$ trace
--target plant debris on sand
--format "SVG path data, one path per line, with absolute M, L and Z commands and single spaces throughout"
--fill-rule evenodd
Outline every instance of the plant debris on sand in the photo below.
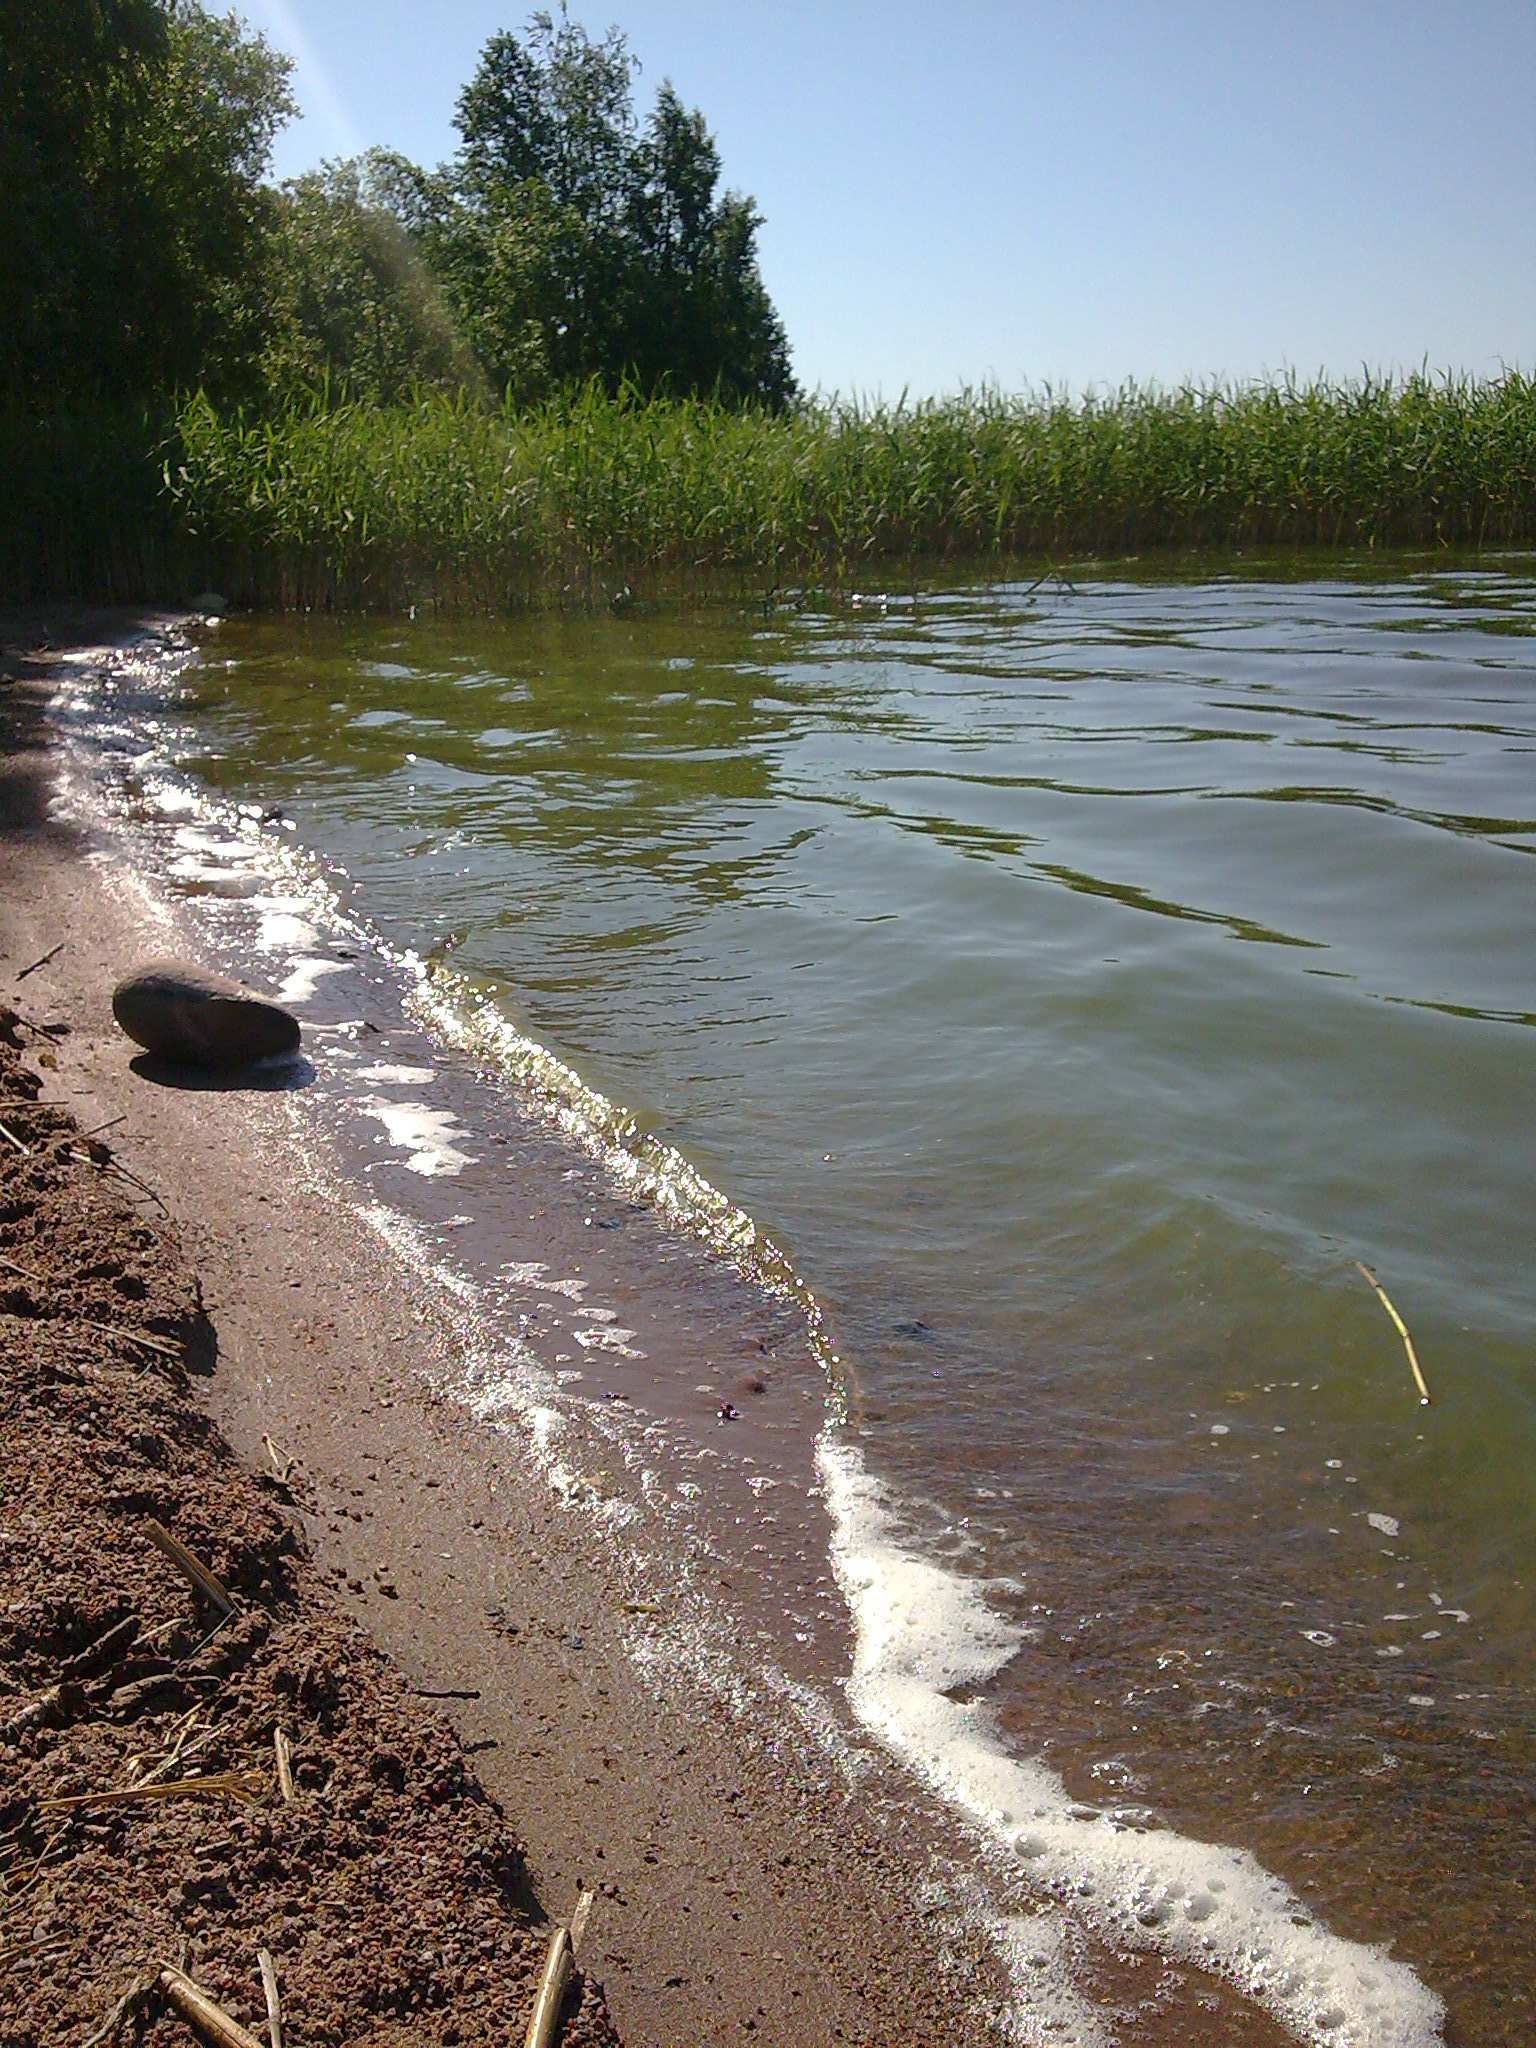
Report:
M 49 1035 L 0 1005 L 0 1402 L 6 1513 L 0 1537 L 0 1999 L 6 2048 L 113 2041 L 188 2045 L 195 2037 L 165 1966 L 180 1967 L 235 2021 L 267 2036 L 262 1950 L 290 2039 L 310 2048 L 507 2044 L 522 2040 L 548 1943 L 514 1834 L 468 1768 L 456 1736 L 319 1588 L 290 1507 L 301 1478 L 245 1474 L 189 1395 L 188 1373 L 210 1369 L 217 1344 L 192 1274 L 144 1187 L 120 1173 L 106 1144 L 81 1137 L 65 1110 L 42 1103 Z M 575 1978 L 560 2039 L 593 2047 L 616 2040 L 599 1994 Z

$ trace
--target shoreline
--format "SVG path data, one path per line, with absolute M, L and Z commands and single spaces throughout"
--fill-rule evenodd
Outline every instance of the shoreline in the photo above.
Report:
M 552 1911 L 582 1883 L 603 1894 L 587 1948 L 624 2038 L 669 2047 L 715 2039 L 988 2041 L 1101 2048 L 1126 2028 L 1147 2048 L 1331 2038 L 1337 2001 L 1381 2044 L 1438 2040 L 1437 2005 L 1383 1949 L 1339 1939 L 1216 1827 L 1124 1835 L 1087 1786 L 1053 1775 L 1033 1723 L 1021 1749 L 994 1740 L 986 1678 L 1020 1649 L 965 1581 L 904 1540 L 904 1501 L 865 1484 L 858 1435 L 832 1427 L 816 1303 L 764 1289 L 713 1220 L 755 1228 L 704 1182 L 706 1227 L 677 1229 L 667 1170 L 647 1195 L 606 1100 L 528 1039 L 496 1003 L 375 926 L 344 868 L 296 822 L 179 767 L 176 674 L 187 648 L 159 617 L 137 648 L 61 655 L 30 843 L 51 853 L 6 893 L 39 973 L 94 1032 L 116 974 L 147 953 L 186 952 L 298 1007 L 306 1048 L 287 1074 L 192 1087 L 134 1057 L 113 1029 L 64 1041 L 68 1086 L 121 1141 L 189 1229 L 197 1270 L 215 1285 L 220 1364 L 203 1404 L 253 1471 L 273 1440 L 316 1481 L 308 1537 L 342 1604 L 448 1713 L 530 1845 L 530 1869 Z M 1205 1880 L 1224 1900 L 1214 1941 L 1205 1923 Z
M 837 1784 L 786 1713 L 776 1730 L 754 1704 L 690 1694 L 666 1633 L 637 1661 L 647 1600 L 600 1520 L 572 1513 L 508 1432 L 488 1429 L 441 1388 L 463 1339 L 451 1313 L 348 1207 L 340 1175 L 295 1177 L 296 1104 L 281 1091 L 157 1087 L 134 1073 L 106 1006 L 115 976 L 164 937 L 144 930 L 146 907 L 112 885 L 87 843 L 48 815 L 50 762 L 42 702 L 58 646 L 0 698 L 10 728 L 0 832 L 4 980 L 63 942 L 21 989 L 70 1024 L 45 1092 L 66 1102 L 82 1129 L 123 1116 L 111 1139 L 120 1159 L 152 1185 L 182 1236 L 216 1332 L 217 1364 L 198 1401 L 249 1472 L 266 1468 L 268 1436 L 306 1481 L 302 1528 L 313 1572 L 415 1686 L 460 1697 L 440 1702 L 489 1793 L 514 1817 L 537 1889 L 552 1914 L 585 1882 L 600 1893 L 581 1960 L 604 1986 L 616 2027 L 631 2047 L 757 2038 L 793 2043 L 979 2040 L 1005 1999 L 982 1935 L 956 1956 L 954 1923 L 932 1925 L 908 1836 L 910 1785 L 868 1745 Z M 168 615 L 77 615 L 52 629 L 76 660 L 137 628 L 168 626 Z M 29 622 L 9 620 L 1 637 L 12 647 Z

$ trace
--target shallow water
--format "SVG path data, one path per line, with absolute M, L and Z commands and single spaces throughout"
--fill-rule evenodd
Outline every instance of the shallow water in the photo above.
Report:
M 855 1486 L 842 1524 L 868 1717 L 1026 1863 L 1050 1864 L 997 1761 L 1044 1759 L 1100 1832 L 1166 1827 L 1256 1853 L 1340 1934 L 1394 1945 L 1449 2007 L 1448 2041 L 1512 2043 L 1531 2032 L 1532 1510 L 1536 1502 L 1536 1199 L 1530 1142 L 1536 1049 L 1536 567 L 1529 557 L 1458 567 L 1401 560 L 1246 574 L 1167 566 L 760 615 L 733 609 L 518 623 L 228 621 L 210 636 L 177 706 L 179 767 L 218 793 L 284 810 L 374 928 L 423 956 L 451 944 L 454 972 L 736 1201 L 783 1248 L 825 1312 L 850 1445 L 884 1490 L 861 1539 Z M 869 1559 L 912 1586 L 944 1654 L 906 1664 L 873 1605 Z M 1374 1271 L 1409 1326 L 1434 1402 L 1420 1406 L 1402 1341 L 1355 1262 Z M 956 1688 L 986 1717 L 985 1768 L 961 1769 Z M 1312 2013 L 1314 2039 L 1419 2040 Z

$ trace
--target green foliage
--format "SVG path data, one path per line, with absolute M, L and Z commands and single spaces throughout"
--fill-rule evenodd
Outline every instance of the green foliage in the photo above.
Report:
M 43 404 L 91 396 L 143 400 L 198 381 L 230 394 L 250 389 L 265 316 L 263 261 L 270 205 L 259 183 L 277 126 L 293 109 L 287 90 L 288 63 L 231 16 L 213 18 L 185 0 L 0 0 L 0 171 L 8 209 L 7 232 L 0 246 L 0 390 Z
M 663 87 L 644 135 L 637 134 L 630 84 L 636 65 L 618 29 L 597 42 L 564 14 L 535 14 L 521 40 L 506 32 L 491 39 L 457 109 L 462 148 L 421 228 L 424 244 L 492 381 L 526 398 L 597 376 L 612 390 L 622 383 L 783 406 L 794 394 L 786 340 L 758 272 L 755 241 L 760 220 L 749 200 L 717 193 L 721 163 L 701 114 L 687 111 L 669 84 Z
M 401 165 L 382 155 L 333 164 L 286 184 L 278 194 L 269 263 L 269 322 L 263 361 L 265 384 L 279 399 L 329 382 L 354 397 L 388 401 L 418 386 L 477 382 L 478 366 L 446 304 L 443 291 L 396 211 Z

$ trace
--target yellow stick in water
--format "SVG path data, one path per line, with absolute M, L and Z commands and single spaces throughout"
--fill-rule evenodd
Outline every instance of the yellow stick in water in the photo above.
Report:
M 1430 1405 L 1431 1397 L 1421 1369 L 1410 1334 L 1395 1306 L 1372 1272 L 1361 1262 L 1355 1261 L 1356 1267 L 1377 1295 L 1403 1341 L 1410 1366 L 1419 1392 L 1421 1405 Z

